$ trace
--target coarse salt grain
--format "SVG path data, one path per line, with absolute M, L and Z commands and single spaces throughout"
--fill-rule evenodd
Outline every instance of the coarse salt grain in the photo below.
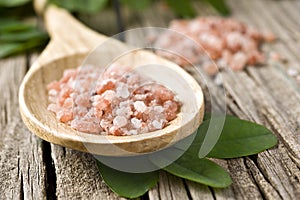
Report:
M 118 85 L 116 91 L 117 96 L 123 98 L 127 98 L 130 94 L 128 90 L 128 88 L 126 84 L 122 83 L 118 83 Z
M 136 118 L 132 118 L 131 121 L 132 125 L 133 123 L 134 128 L 138 129 L 141 128 L 142 124 L 142 121 Z
M 199 17 L 192 20 L 175 20 L 170 23 L 169 28 L 175 32 L 169 31 L 159 35 L 154 44 L 157 48 L 169 49 L 177 54 L 172 54 L 161 51 L 157 51 L 158 54 L 182 66 L 188 66 L 192 64 L 202 64 L 202 62 L 207 56 L 218 63 L 220 59 L 223 66 L 229 67 L 234 70 L 241 70 L 248 66 L 252 65 L 265 64 L 265 55 L 259 48 L 263 42 L 271 42 L 276 39 L 274 34 L 270 32 L 261 32 L 239 21 L 232 18 L 210 17 Z M 216 70 L 211 66 L 206 65 L 205 68 L 209 75 L 214 75 L 218 73 L 218 70 Z M 183 33 L 179 35 L 177 32 Z M 191 37 L 194 41 L 192 43 Z M 181 55 L 180 57 L 175 55 Z
M 157 129 L 161 129 L 163 126 L 163 121 L 162 120 L 158 121 L 159 120 L 153 120 L 152 125 Z
M 69 125 L 74 129 L 82 132 L 105 135 L 109 134 L 118 136 L 123 135 L 134 135 L 144 133 L 161 129 L 168 125 L 167 123 L 174 119 L 179 111 L 180 105 L 178 98 L 174 93 L 167 88 L 141 76 L 141 75 L 127 70 L 131 67 L 122 68 L 116 66 L 104 72 L 99 69 L 92 66 L 81 67 L 65 73 L 61 80 L 52 82 L 47 86 L 50 104 L 49 103 L 48 110 L 55 113 L 58 120 Z
M 113 123 L 116 127 L 120 128 L 126 126 L 127 125 L 127 121 L 126 117 L 122 116 L 116 116 L 113 121 Z
M 138 101 L 134 102 L 134 108 L 139 112 L 145 112 L 147 109 L 147 107 L 143 101 Z

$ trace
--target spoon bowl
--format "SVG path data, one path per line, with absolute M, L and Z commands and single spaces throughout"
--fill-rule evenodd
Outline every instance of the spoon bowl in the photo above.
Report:
M 19 94 L 20 113 L 25 124 L 30 130 L 44 140 L 66 147 L 98 155 L 113 156 L 125 156 L 156 151 L 166 147 L 192 134 L 202 122 L 204 110 L 204 104 L 202 90 L 195 80 L 187 73 L 177 65 L 150 52 L 140 49 L 132 51 L 133 48 L 123 43 L 110 38 L 111 43 L 99 55 L 104 58 L 108 59 L 112 59 L 122 51 L 127 50 L 132 53 L 124 55 L 118 59 L 118 63 L 132 66 L 138 70 L 145 72 L 151 78 L 169 88 L 177 94 L 182 104 L 182 107 L 176 119 L 170 122 L 168 126 L 161 130 L 132 136 L 119 136 L 90 134 L 77 131 L 65 124 L 58 121 L 53 113 L 47 110 L 48 103 L 48 98 L 46 86 L 52 81 L 61 79 L 64 69 L 74 68 L 80 66 L 86 57 L 95 47 L 109 39 L 108 37 L 98 34 L 87 28 L 73 18 L 69 13 L 50 4 L 44 11 L 44 20 L 51 39 L 49 44 L 27 73 L 20 87 Z

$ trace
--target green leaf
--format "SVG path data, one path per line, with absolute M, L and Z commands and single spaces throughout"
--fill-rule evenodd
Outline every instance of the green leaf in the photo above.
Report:
M 208 157 L 221 158 L 232 158 L 245 156 L 259 153 L 260 152 L 272 147 L 277 144 L 277 140 L 270 130 L 263 126 L 255 123 L 239 119 L 231 116 L 227 116 L 225 122 L 221 135 L 217 143 L 214 147 L 212 151 L 208 155 Z
M 98 161 L 97 160 L 97 165 L 100 173 L 102 177 L 105 182 L 111 189 L 113 191 L 119 195 L 124 197 L 131 198 L 135 198 L 140 196 L 147 192 L 152 187 L 157 184 L 158 180 L 158 171 L 151 172 L 145 173 L 128 173 L 119 171 L 111 168 L 105 165 Z
M 41 40 L 48 37 L 47 34 L 36 29 L 32 29 L 28 30 L 20 32 L 16 32 L 8 33 L 0 35 L 0 43 L 7 42 L 25 42 L 29 40 Z
M 167 3 L 176 14 L 183 17 L 194 17 L 196 13 L 192 5 L 190 0 L 165 0 Z
M 152 2 L 150 1 L 152 0 L 137 0 L 139 1 L 135 0 L 122 0 L 121 3 L 122 3 L 129 6 L 130 7 L 136 10 L 141 10 L 145 9 L 150 6 Z
M 226 3 L 225 4 L 224 0 L 204 0 L 208 3 L 214 7 L 217 11 L 223 15 L 228 15 L 230 14 L 230 10 Z
M 198 154 L 194 155 L 186 152 L 183 156 L 170 165 L 164 168 L 164 170 L 172 174 L 182 178 L 203 184 L 214 187 L 219 188 L 223 188 L 229 186 L 232 182 L 230 176 L 222 167 L 211 161 L 205 158 L 201 159 L 198 158 Z
M 44 38 L 38 38 L 29 40 L 25 42 L 13 43 L 0 43 L 0 58 L 2 58 L 26 52 L 35 50 L 45 46 L 48 40 L 48 37 Z
M 15 32 L 26 31 L 35 28 L 34 26 L 27 24 L 21 23 L 21 22 L 14 19 L 0 19 L 0 31 L 1 35 L 0 36 L 4 33 Z
M 11 7 L 20 6 L 25 4 L 31 1 L 32 0 L 0 0 L 0 6 L 3 7 Z
M 107 5 L 108 1 L 109 0 L 75 0 L 77 1 L 71 0 L 50 0 L 50 2 L 66 9 L 73 12 L 90 13 L 95 13 L 103 8 Z
M 3 58 L 15 53 L 16 52 L 18 52 L 20 48 L 20 44 L 16 43 L 10 43 L 6 44 L 0 44 L 0 58 Z
M 207 157 L 218 158 L 234 158 L 256 154 L 274 146 L 277 142 L 276 138 L 270 130 L 263 126 L 255 123 L 239 119 L 235 117 L 231 116 L 226 116 L 223 128 L 219 139 L 214 147 Z M 188 149 L 187 152 L 194 155 L 198 155 L 200 148 L 202 145 L 208 129 L 210 125 L 210 114 L 205 115 L 205 120 L 198 129 L 197 134 L 194 140 Z M 176 148 L 180 149 L 181 148 L 175 145 Z

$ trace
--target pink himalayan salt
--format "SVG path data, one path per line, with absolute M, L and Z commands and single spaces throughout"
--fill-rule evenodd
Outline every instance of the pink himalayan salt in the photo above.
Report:
M 171 53 L 161 50 L 157 51 L 158 54 L 177 63 L 182 66 L 187 66 L 193 64 L 197 64 L 201 63 L 201 57 L 205 56 L 205 51 L 211 59 L 228 67 L 234 70 L 241 70 L 249 65 L 265 64 L 265 57 L 264 53 L 260 51 L 259 46 L 264 42 L 273 42 L 276 38 L 274 34 L 270 32 L 266 32 L 262 33 L 255 29 L 237 20 L 231 18 L 211 17 L 199 17 L 192 20 L 173 20 L 170 24 L 168 28 L 186 35 L 177 34 L 173 32 L 166 32 L 158 37 L 155 43 L 156 47 L 174 52 L 176 53 Z M 204 70 L 211 75 L 215 75 L 218 71 L 211 65 L 210 67 L 204 62 Z
M 66 70 L 61 80 L 52 82 L 47 86 L 49 99 L 50 103 L 47 109 L 55 114 L 58 120 L 69 125 L 74 129 L 79 131 L 96 134 L 109 134 L 118 136 L 125 135 L 134 135 L 162 129 L 172 120 L 176 118 L 180 108 L 180 103 L 175 100 L 175 94 L 167 88 L 151 80 L 147 79 L 136 73 L 131 71 L 129 67 L 123 67 L 114 65 L 105 71 L 89 66 Z

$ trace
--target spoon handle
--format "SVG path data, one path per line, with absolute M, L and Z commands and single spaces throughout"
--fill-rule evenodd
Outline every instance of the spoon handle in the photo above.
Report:
M 54 59 L 76 54 L 86 54 L 92 50 L 98 45 L 108 39 L 108 37 L 95 32 L 88 28 L 73 17 L 70 13 L 65 10 L 54 5 L 46 5 L 44 0 L 35 0 L 34 3 L 36 12 L 43 15 L 44 19 L 45 26 L 51 38 L 51 41 L 43 52 L 41 56 L 43 61 L 53 60 Z

